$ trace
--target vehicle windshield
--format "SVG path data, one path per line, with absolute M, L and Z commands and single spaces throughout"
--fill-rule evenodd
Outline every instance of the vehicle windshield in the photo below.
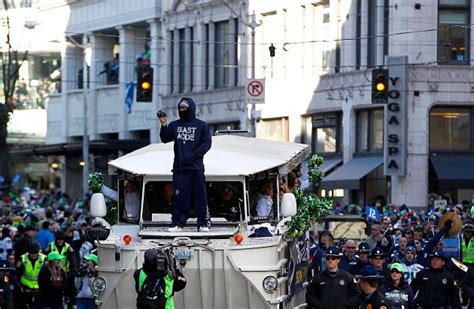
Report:
M 243 183 L 237 181 L 225 182 L 206 182 L 209 213 L 213 221 L 239 222 L 244 220 L 245 215 L 244 208 L 244 196 Z M 145 184 L 143 216 L 143 221 L 154 222 L 171 222 L 172 201 L 174 192 L 173 182 L 167 181 L 150 181 Z M 197 214 L 195 205 L 191 201 L 191 205 L 188 222 L 192 222 L 196 220 Z

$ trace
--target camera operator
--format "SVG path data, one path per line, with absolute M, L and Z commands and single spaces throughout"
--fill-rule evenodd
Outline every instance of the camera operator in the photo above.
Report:
M 186 280 L 183 275 L 176 267 L 174 259 L 171 254 L 159 249 L 149 249 L 145 251 L 143 267 L 135 271 L 134 275 L 135 283 L 135 287 L 137 294 L 137 309 L 144 309 L 153 308 L 157 309 L 174 308 L 173 296 L 175 292 L 182 290 L 186 285 Z
M 76 288 L 78 292 L 76 297 L 77 305 L 77 309 L 88 309 L 97 308 L 97 305 L 95 303 L 95 297 L 94 293 L 92 289 L 92 283 L 94 279 L 97 275 L 95 268 L 98 261 L 98 257 L 94 254 L 86 254 L 83 259 L 84 261 L 83 266 L 80 267 L 75 279 L 74 283 Z

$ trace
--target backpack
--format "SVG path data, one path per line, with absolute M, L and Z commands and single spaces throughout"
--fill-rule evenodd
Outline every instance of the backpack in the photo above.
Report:
M 145 281 L 141 290 L 138 294 L 137 301 L 137 308 L 149 308 L 164 309 L 166 304 L 166 300 L 162 283 L 162 279 L 156 278 L 157 279 L 151 278 L 147 278 L 147 280 Z

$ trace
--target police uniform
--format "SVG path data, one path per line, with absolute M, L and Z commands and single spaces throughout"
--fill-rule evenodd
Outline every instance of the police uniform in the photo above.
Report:
M 317 274 L 316 274 L 307 290 L 306 298 L 308 304 L 308 308 L 335 308 L 333 309 L 352 307 L 356 308 L 362 303 L 361 293 L 356 280 L 351 274 L 339 268 L 336 272 L 331 272 L 327 269 Z M 339 250 L 334 247 L 330 247 L 326 253 L 326 257 L 335 257 L 339 258 Z
M 28 253 L 23 254 L 17 264 L 17 276 L 20 280 L 22 292 L 22 297 L 21 302 L 25 307 L 28 305 L 32 306 L 37 304 L 39 293 L 38 277 L 41 269 L 43 266 L 46 258 L 44 254 L 39 253 L 40 247 L 37 242 L 33 242 L 28 245 Z M 37 260 L 31 260 L 30 253 L 37 253 L 38 255 Z
M 443 308 L 461 308 L 458 289 L 456 281 L 454 280 L 454 276 L 443 268 L 439 269 L 434 269 L 430 267 L 429 269 L 425 269 L 420 271 L 412 282 L 413 293 L 418 294 L 415 300 L 415 302 L 423 308 L 434 308 L 438 307 Z M 441 251 L 436 251 L 429 256 L 432 258 L 437 257 L 445 259 Z
M 370 264 L 371 263 L 367 260 L 366 262 L 361 261 L 359 256 L 358 258 L 358 261 L 356 265 L 352 268 L 352 270 L 351 274 L 355 276 L 360 274 L 363 267 Z M 361 242 L 358 246 L 358 253 L 359 255 L 360 256 L 360 253 L 365 253 L 370 254 L 370 245 L 365 242 Z
M 379 276 L 383 276 L 384 278 L 388 278 L 390 277 L 390 273 L 385 262 L 386 261 L 384 261 L 381 268 L 376 268 L 375 265 L 373 265 L 372 261 L 371 263 L 377 271 L 377 272 Z M 385 253 L 381 248 L 377 247 L 371 251 L 369 258 L 370 259 L 371 259 L 379 257 L 383 259 L 387 258 Z
M 387 298 L 381 293 L 377 287 L 372 293 L 364 295 L 363 300 L 362 309 L 388 309 L 391 307 L 389 302 Z M 380 275 L 377 271 L 372 265 L 369 265 L 364 267 L 361 271 L 361 275 L 356 277 L 360 279 L 368 282 L 371 281 L 381 281 L 384 277 Z

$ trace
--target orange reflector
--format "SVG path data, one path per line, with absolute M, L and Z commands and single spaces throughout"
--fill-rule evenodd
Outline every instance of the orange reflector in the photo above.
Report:
M 244 238 L 242 234 L 239 233 L 237 234 L 233 237 L 235 242 L 237 243 L 235 244 L 240 244 L 243 240 Z
M 151 88 L 151 84 L 148 82 L 142 82 L 142 89 L 147 90 Z
M 128 245 L 129 244 L 131 243 L 132 239 L 133 238 L 129 235 L 125 235 L 123 238 L 123 242 Z

